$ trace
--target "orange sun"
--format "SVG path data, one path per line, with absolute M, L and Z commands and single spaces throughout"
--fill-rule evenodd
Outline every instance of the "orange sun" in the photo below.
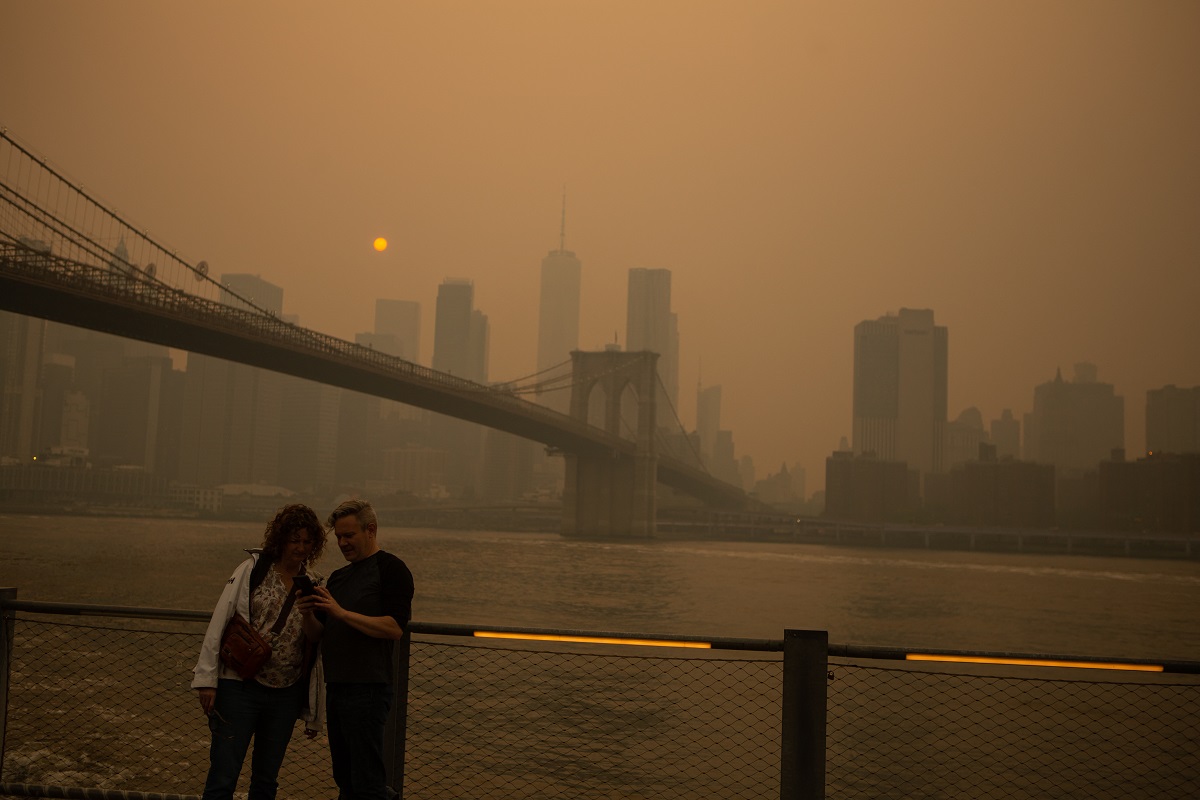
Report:
M 373 245 L 375 250 L 381 252 L 387 248 L 388 244 L 387 240 L 383 237 L 375 238 Z

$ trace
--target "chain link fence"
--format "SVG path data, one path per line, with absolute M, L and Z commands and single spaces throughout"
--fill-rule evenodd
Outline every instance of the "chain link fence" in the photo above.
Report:
M 9 688 L 4 757 L 0 779 L 5 783 L 94 788 L 106 790 L 200 795 L 208 769 L 209 728 L 190 683 L 205 628 L 203 624 L 121 620 L 119 625 L 103 625 L 21 617 L 17 619 Z M 337 797 L 330 774 L 325 739 L 306 740 L 302 724 L 297 724 L 280 777 L 280 798 Z M 248 786 L 249 757 L 239 785 Z
M 781 662 L 777 660 L 675 657 L 556 650 L 515 649 L 413 642 L 411 662 L 404 796 L 416 798 L 477 797 L 584 798 L 755 798 L 779 796 Z
M 409 648 L 403 764 L 405 798 L 505 797 L 536 798 L 778 798 L 787 732 L 782 716 L 783 655 L 776 652 L 736 652 L 554 642 L 506 642 L 415 632 Z M 1200 786 L 1200 678 L 1194 675 L 1143 676 L 1126 672 L 926 664 L 893 666 L 873 659 L 830 659 L 825 746 L 825 794 L 829 798 L 1199 797 Z M 23 612 L 14 625 L 0 796 L 45 796 L 47 787 L 84 787 L 119 792 L 199 795 L 208 766 L 208 727 L 188 683 L 203 634 L 203 621 L 117 619 L 108 624 Z M 280 798 L 335 798 L 324 735 L 308 741 L 298 725 L 280 776 Z
M 833 662 L 830 674 L 827 750 L 827 792 L 829 798 L 1047 798 L 1200 798 L 1200 682 L 1192 676 L 1137 677 L 1136 673 L 1103 673 L 1108 679 L 1097 679 L 1096 670 L 1008 668 L 1008 674 L 998 674 L 994 668 L 947 667 L 893 668 Z

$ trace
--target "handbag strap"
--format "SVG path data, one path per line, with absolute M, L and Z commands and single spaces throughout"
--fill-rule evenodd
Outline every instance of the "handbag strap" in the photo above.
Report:
M 286 623 L 287 618 L 294 603 L 296 591 L 289 591 L 278 617 L 268 634 L 273 638 L 277 636 L 282 630 Z M 302 564 L 300 574 L 305 574 L 306 572 Z M 253 591 L 251 591 L 251 600 L 253 595 Z
M 295 599 L 295 592 L 289 592 L 276 621 L 269 632 L 272 637 L 277 636 L 286 624 L 286 621 Z

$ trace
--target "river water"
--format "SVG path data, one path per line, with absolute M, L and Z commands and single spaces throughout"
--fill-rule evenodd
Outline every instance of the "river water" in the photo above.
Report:
M 661 541 L 624 543 L 567 540 L 553 534 L 480 532 L 388 528 L 384 519 L 380 545 L 405 559 L 415 578 L 414 619 L 425 622 L 779 639 L 786 628 L 827 629 L 831 643 L 1200 661 L 1200 561 L 885 549 L 753 542 Z M 0 586 L 17 586 L 20 599 L 208 610 L 231 571 L 261 539 L 262 523 L 16 515 L 0 515 Z M 332 544 L 318 567 L 327 574 L 344 562 Z

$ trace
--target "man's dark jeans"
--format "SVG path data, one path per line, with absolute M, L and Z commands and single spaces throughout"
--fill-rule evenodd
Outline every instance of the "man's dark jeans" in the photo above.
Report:
M 226 800 L 232 798 L 252 736 L 254 741 L 251 778 L 248 795 L 249 800 L 274 800 L 278 787 L 277 778 L 290 739 L 305 698 L 302 684 L 282 689 L 266 687 L 255 682 L 221 679 L 218 683 L 214 712 L 209 719 L 211 734 L 210 767 L 203 795 L 203 800 Z
M 340 800 L 387 800 L 386 773 L 383 755 L 383 739 L 393 694 L 390 684 L 370 683 L 329 683 L 327 687 L 327 716 L 328 738 L 334 779 L 339 789 Z

